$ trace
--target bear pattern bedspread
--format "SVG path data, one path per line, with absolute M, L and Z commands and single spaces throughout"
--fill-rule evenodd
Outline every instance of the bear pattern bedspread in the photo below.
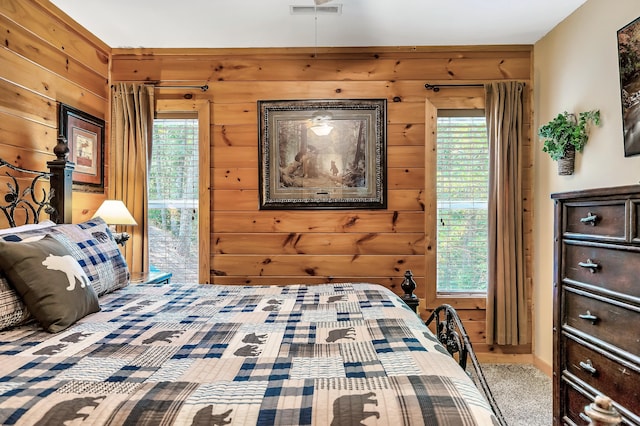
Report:
M 350 283 L 342 284 L 275 286 L 227 286 L 188 284 L 132 285 L 100 298 L 101 311 L 88 316 L 60 334 L 45 333 L 35 322 L 0 333 L 0 424 L 47 425 L 76 424 L 107 425 L 349 425 L 373 424 L 414 425 L 489 425 L 497 423 L 487 403 L 466 373 L 461 369 L 419 319 L 395 294 L 380 285 Z

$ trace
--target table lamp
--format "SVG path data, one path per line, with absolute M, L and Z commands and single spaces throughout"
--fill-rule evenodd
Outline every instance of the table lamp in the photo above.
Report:
M 136 227 L 137 223 L 123 202 L 119 200 L 105 200 L 96 212 L 92 218 L 100 217 L 108 224 L 117 244 L 124 246 L 130 237 L 129 233 L 123 232 L 115 232 L 115 225 L 132 225 Z

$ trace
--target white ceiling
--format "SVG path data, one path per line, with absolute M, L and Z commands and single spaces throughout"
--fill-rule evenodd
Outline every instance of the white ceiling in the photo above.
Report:
M 111 47 L 186 48 L 302 47 L 325 46 L 428 46 L 506 44 L 533 44 L 587 0 L 328 0 L 327 5 L 342 4 L 342 15 L 321 15 L 294 15 L 290 14 L 290 5 L 303 6 L 314 5 L 314 0 L 49 0 L 55 5 Z

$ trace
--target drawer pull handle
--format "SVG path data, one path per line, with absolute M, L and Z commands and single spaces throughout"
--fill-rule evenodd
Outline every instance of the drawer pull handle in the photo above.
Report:
M 598 219 L 599 219 L 597 214 L 594 214 L 590 212 L 588 212 L 586 217 L 581 218 L 580 221 L 584 224 L 588 224 L 592 226 L 595 226 Z
M 591 418 L 589 417 L 584 413 L 580 413 L 579 415 L 580 419 L 586 422 L 591 423 Z
M 589 260 L 588 258 L 586 262 L 579 262 L 578 264 L 580 267 L 589 269 L 591 273 L 595 273 L 598 268 L 599 270 L 600 265 L 594 262 L 590 259 Z
M 580 314 L 579 317 L 580 319 L 591 321 L 593 325 L 594 324 L 597 322 L 598 318 L 597 316 L 591 314 L 589 310 L 587 310 L 585 314 Z
M 582 361 L 579 363 L 580 367 L 592 375 L 595 375 L 597 372 L 596 368 L 593 367 L 591 360 L 587 359 L 586 362 Z

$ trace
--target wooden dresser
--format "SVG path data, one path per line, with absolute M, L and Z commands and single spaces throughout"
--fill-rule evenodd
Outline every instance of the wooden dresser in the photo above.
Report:
M 551 198 L 555 201 L 554 294 L 554 399 L 554 425 L 588 425 L 589 419 L 583 414 L 585 405 L 591 403 L 596 395 L 606 395 L 612 399 L 625 424 L 640 425 L 640 184 L 626 187 L 604 188 L 553 194 Z

